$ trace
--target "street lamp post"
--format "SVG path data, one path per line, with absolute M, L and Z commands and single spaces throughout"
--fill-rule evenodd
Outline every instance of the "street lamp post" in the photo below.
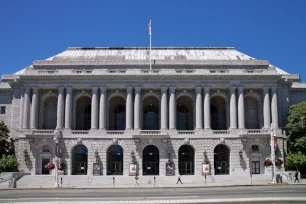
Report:
M 57 188 L 59 187 L 58 178 L 58 147 L 60 138 L 59 131 L 57 130 L 53 139 L 56 146 L 55 147 L 55 182 L 54 187 Z
M 276 173 L 275 158 L 275 152 L 274 143 L 274 139 L 276 136 L 276 132 L 275 134 L 272 124 L 271 127 L 271 152 L 272 168 L 272 183 L 275 184 L 276 182 Z

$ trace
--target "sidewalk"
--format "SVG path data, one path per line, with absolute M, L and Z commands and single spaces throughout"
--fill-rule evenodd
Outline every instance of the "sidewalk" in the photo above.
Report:
M 205 184 L 199 185 L 201 184 L 171 184 L 167 185 L 163 184 L 164 185 L 152 184 L 145 184 L 137 185 L 133 184 L 129 185 L 115 185 L 117 184 L 111 185 L 74 185 L 64 184 L 59 188 L 74 189 L 97 189 L 97 188 L 101 189 L 122 188 L 159 188 L 193 188 L 214 187 L 223 187 L 244 186 L 254 186 L 275 185 L 306 185 L 306 179 L 302 179 L 300 183 L 289 182 L 285 182 L 277 184 L 273 184 L 270 182 L 253 182 L 252 184 L 249 182 L 238 182 L 224 183 L 212 184 L 210 183 L 206 185 Z M 18 183 L 16 189 L 22 190 L 23 189 L 47 189 L 54 188 L 54 186 L 50 185 L 40 186 L 36 185 L 18 186 Z M 0 186 L 1 191 L 2 190 L 8 190 L 8 183 L 7 186 L 3 185 Z

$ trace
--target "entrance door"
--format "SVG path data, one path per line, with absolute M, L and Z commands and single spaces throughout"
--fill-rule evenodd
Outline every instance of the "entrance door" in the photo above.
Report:
M 50 170 L 47 168 L 46 167 L 47 164 L 49 163 L 50 159 L 47 159 L 43 158 L 42 161 L 42 174 L 45 175 L 49 175 L 50 174 Z
M 194 149 L 189 145 L 184 145 L 180 147 L 179 152 L 179 173 L 182 175 L 194 175 Z
M 217 145 L 214 151 L 214 163 L 215 175 L 220 175 L 229 174 L 229 161 L 230 155 L 229 150 L 225 145 L 219 144 L 221 145 Z
M 252 174 L 260 174 L 260 158 L 258 157 L 253 157 L 252 160 Z
M 150 145 L 143 150 L 143 175 L 159 175 L 159 151 L 156 146 Z
M 87 148 L 83 145 L 78 145 L 73 149 L 72 162 L 72 175 L 86 175 L 87 173 L 87 163 L 88 155 L 87 157 L 88 152 Z
M 108 149 L 107 160 L 107 175 L 123 175 L 123 149 L 118 145 L 113 145 Z
M 215 162 L 215 173 L 216 175 L 220 175 L 229 174 L 228 163 L 225 161 L 219 161 Z

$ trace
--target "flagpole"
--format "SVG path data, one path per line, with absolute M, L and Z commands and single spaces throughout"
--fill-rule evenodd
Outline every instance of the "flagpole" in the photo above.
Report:
M 152 24 L 151 23 L 151 18 L 152 18 L 150 15 L 150 71 L 152 69 L 152 65 L 151 56 L 151 46 L 152 40 L 151 39 L 152 33 L 151 28 Z

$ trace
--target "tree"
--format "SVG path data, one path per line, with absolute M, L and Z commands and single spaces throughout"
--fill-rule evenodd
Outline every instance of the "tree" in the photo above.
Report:
M 9 134 L 9 130 L 8 128 L 3 121 L 0 121 L 0 158 L 2 158 L 2 155 L 8 155 L 13 153 L 12 148 L 12 143 Z
M 288 133 L 289 138 L 288 139 L 288 147 L 289 153 L 286 158 L 286 163 L 289 168 L 300 168 L 302 171 L 301 166 L 302 167 L 306 166 L 306 101 L 304 101 L 297 104 L 291 105 L 289 110 L 288 119 L 288 123 L 286 126 Z

